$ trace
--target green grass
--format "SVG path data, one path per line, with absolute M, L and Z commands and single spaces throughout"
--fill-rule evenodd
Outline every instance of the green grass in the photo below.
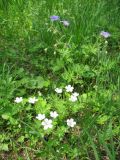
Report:
M 46 160 L 105 160 L 119 160 L 120 154 L 120 111 L 119 107 L 120 101 L 120 30 L 120 5 L 119 0 L 60 0 L 62 1 L 54 0 L 25 0 L 0 0 L 0 78 L 0 159 L 7 160 L 25 160 L 23 159 L 31 160 L 35 159 Z M 58 121 L 54 122 L 55 127 L 47 132 L 44 132 L 40 123 L 35 118 L 37 114 L 42 112 L 49 116 L 50 110 L 56 110 L 60 115 Z M 57 87 L 64 87 L 69 84 L 73 85 L 76 91 L 80 94 L 78 102 L 72 103 L 66 100 L 71 96 L 67 93 L 63 93 L 62 96 L 57 96 L 53 91 Z M 67 28 L 58 21 L 52 23 L 49 16 L 56 15 L 60 16 L 61 20 L 68 20 L 70 24 Z M 41 91 L 43 97 L 39 97 L 39 101 L 36 105 L 31 105 L 27 103 L 29 97 L 34 96 L 38 97 L 38 91 Z M 66 128 L 66 118 L 74 117 L 77 124 L 74 128 L 70 129 Z M 107 40 L 99 35 L 102 30 L 109 32 L 111 35 Z M 13 100 L 17 97 L 23 97 L 25 101 L 21 104 L 15 104 Z

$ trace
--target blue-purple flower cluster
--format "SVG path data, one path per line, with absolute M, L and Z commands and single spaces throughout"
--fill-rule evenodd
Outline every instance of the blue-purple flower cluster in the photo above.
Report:
M 65 20 L 60 20 L 60 16 L 54 15 L 52 16 L 50 16 L 51 21 L 59 21 L 66 27 L 68 27 L 70 25 L 69 21 Z M 101 31 L 100 34 L 102 37 L 107 38 L 111 36 L 111 34 L 110 33 L 105 31 Z
M 105 38 L 107 38 L 111 36 L 109 32 L 101 31 L 100 34 L 102 36 Z
M 71 24 L 66 20 L 64 20 L 60 21 L 60 17 L 55 15 L 51 16 L 50 17 L 51 21 L 59 21 L 66 27 L 67 27 Z

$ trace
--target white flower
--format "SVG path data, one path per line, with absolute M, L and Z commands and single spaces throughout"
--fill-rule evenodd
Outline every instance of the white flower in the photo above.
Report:
M 77 97 L 72 95 L 70 95 L 72 96 L 68 99 L 73 102 L 77 101 Z
M 56 87 L 55 92 L 60 93 L 62 93 L 62 89 L 61 88 L 57 88 Z
M 67 21 L 66 20 L 62 21 L 59 22 L 62 22 L 65 27 L 67 27 L 71 24 Z
M 72 92 L 74 88 L 75 87 L 73 87 L 70 85 L 69 85 L 65 87 L 67 93 L 68 92 Z
M 76 121 L 75 123 L 74 119 L 70 118 L 72 119 L 67 119 L 67 125 L 70 127 L 74 127 L 76 125 Z
M 28 102 L 32 104 L 33 104 L 39 100 L 34 97 L 33 98 L 29 98 Z
M 15 97 L 17 98 L 13 101 L 16 103 L 19 103 L 23 101 L 23 98 L 21 97 Z
M 49 129 L 47 128 L 52 128 L 53 124 L 52 126 L 52 120 L 50 119 L 46 119 L 48 118 L 44 119 L 44 121 L 42 123 L 43 127 L 44 125 L 44 130 Z
M 41 120 L 45 119 L 45 114 L 39 114 L 35 117 L 39 120 Z
M 52 118 L 56 118 L 58 115 L 59 114 L 55 111 L 51 111 L 50 114 L 50 115 Z
M 76 97 L 79 96 L 79 93 L 75 92 L 72 94 L 72 95 Z

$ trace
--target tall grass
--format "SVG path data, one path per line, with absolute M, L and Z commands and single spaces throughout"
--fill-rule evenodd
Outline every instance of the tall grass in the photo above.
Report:
M 45 23 L 49 23 L 49 19 L 50 15 L 58 15 L 62 17 L 62 19 L 66 19 L 70 21 L 71 26 L 70 29 L 64 31 L 66 35 L 66 38 L 73 37 L 74 41 L 79 44 L 80 43 L 86 38 L 91 36 L 95 34 L 101 29 L 106 29 L 110 31 L 111 31 L 115 28 L 113 27 L 118 27 L 120 22 L 117 20 L 120 18 L 118 13 L 120 9 L 119 8 L 119 1 L 115 0 L 110 2 L 111 1 L 83 0 L 77 0 L 73 1 L 69 0 L 65 1 L 59 1 L 59 2 L 55 0 L 53 1 L 37 1 L 33 2 L 32 0 L 28 1 L 24 1 L 20 0 L 16 1 L 11 0 L 9 1 L 1 1 L 2 5 L 1 12 L 1 27 L 5 30 L 1 30 L 1 34 L 4 36 L 8 36 L 12 38 L 14 37 L 19 38 L 19 42 L 21 37 L 27 41 L 32 41 L 38 38 L 43 40 L 43 42 L 47 43 L 46 41 L 50 38 L 47 32 L 47 29 Z M 7 10 L 2 10 L 7 7 Z

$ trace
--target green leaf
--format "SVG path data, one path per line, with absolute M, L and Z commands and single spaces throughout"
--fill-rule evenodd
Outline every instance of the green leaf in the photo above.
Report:
M 25 83 L 26 88 L 35 89 L 36 88 L 40 89 L 44 87 L 48 87 L 50 85 L 50 81 L 49 80 L 45 80 L 43 77 L 39 76 L 29 79 L 28 80 L 26 84 Z
M 24 138 L 26 138 L 24 136 L 20 136 L 18 139 L 18 142 L 24 142 Z
M 7 151 L 9 151 L 8 144 L 4 143 L 3 142 L 0 146 L 0 150 Z
M 102 115 L 104 116 L 100 116 L 97 121 L 98 124 L 102 125 L 107 121 L 109 117 L 106 115 Z
M 5 114 L 3 114 L 2 117 L 3 119 L 8 120 L 9 119 L 9 115 Z
M 13 125 L 17 125 L 18 123 L 19 122 L 15 119 L 11 117 L 10 118 L 10 123 Z

